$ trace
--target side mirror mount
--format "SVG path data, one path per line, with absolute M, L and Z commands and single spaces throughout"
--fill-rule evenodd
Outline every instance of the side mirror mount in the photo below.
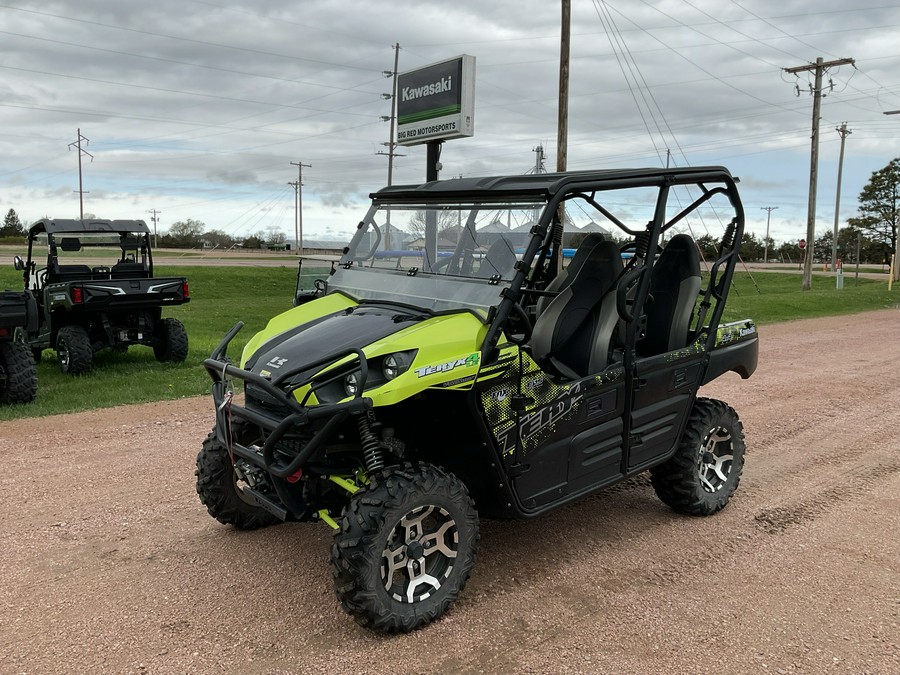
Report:
M 20 256 L 16 255 L 14 258 L 14 269 L 17 271 L 25 271 L 25 264 L 23 260 Z

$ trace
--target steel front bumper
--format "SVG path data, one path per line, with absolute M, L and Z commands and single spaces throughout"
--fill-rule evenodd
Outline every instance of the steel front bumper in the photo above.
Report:
M 365 354 L 355 349 L 333 354 L 314 363 L 304 364 L 302 371 L 309 374 L 296 379 L 302 369 L 290 370 L 271 380 L 233 365 L 226 355 L 227 346 L 243 325 L 243 321 L 237 323 L 203 364 L 212 380 L 212 394 L 216 411 L 215 435 L 228 448 L 232 454 L 278 478 L 287 478 L 296 475 L 348 417 L 366 413 L 372 406 L 371 399 L 360 395 L 368 372 Z M 302 401 L 298 401 L 293 392 L 311 383 L 321 368 L 349 356 L 356 356 L 361 384 L 355 398 L 341 403 L 316 405 L 305 405 L 316 387 L 311 387 Z M 263 394 L 286 414 L 272 414 L 236 404 L 232 401 L 231 381 L 235 379 L 240 380 Z M 316 430 L 288 462 L 275 457 L 275 447 L 289 432 L 308 431 Z M 236 441 L 232 433 L 233 419 L 245 420 L 259 427 L 265 439 L 261 446 L 246 446 Z M 330 378 L 317 378 L 317 387 L 326 385 L 344 374 L 342 370 Z

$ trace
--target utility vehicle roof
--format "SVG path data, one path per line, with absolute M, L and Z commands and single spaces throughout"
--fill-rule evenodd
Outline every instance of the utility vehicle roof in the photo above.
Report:
M 434 181 L 417 185 L 402 185 L 386 187 L 370 195 L 375 202 L 420 201 L 436 201 L 450 199 L 463 199 L 475 201 L 488 201 L 533 196 L 544 200 L 561 191 L 576 189 L 606 189 L 674 184 L 693 184 L 705 182 L 734 183 L 738 182 L 724 166 L 703 166 L 701 167 L 625 169 L 614 169 L 555 173 L 486 177 L 459 178 Z
M 29 236 L 34 236 L 44 232 L 52 234 L 61 232 L 80 233 L 105 232 L 126 233 L 140 232 L 149 234 L 149 228 L 143 220 L 88 220 L 66 219 L 43 219 L 34 223 L 29 230 Z

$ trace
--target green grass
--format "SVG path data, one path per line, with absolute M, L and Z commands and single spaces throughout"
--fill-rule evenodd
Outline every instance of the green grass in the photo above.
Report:
M 752 318 L 759 324 L 768 324 L 792 320 L 825 316 L 843 315 L 884 308 L 900 306 L 900 286 L 895 286 L 891 292 L 887 291 L 887 280 L 859 279 L 858 285 L 851 274 L 845 274 L 843 289 L 837 291 L 834 277 L 814 276 L 812 280 L 812 289 L 808 291 L 801 290 L 801 276 L 797 274 L 763 272 L 750 274 L 742 270 L 736 271 L 733 285 L 724 313 L 724 321 Z
M 188 276 L 192 299 L 189 304 L 165 309 L 164 315 L 179 318 L 187 328 L 190 345 L 189 357 L 184 364 L 157 364 L 150 347 L 132 346 L 126 354 L 105 350 L 95 354 L 93 371 L 81 377 L 64 376 L 58 369 L 54 352 L 47 350 L 38 366 L 38 398 L 34 404 L 0 407 L 0 420 L 86 410 L 96 408 L 209 394 L 210 379 L 201 365 L 229 329 L 240 319 L 247 324 L 230 345 L 229 354 L 238 358 L 245 342 L 273 316 L 290 308 L 296 279 L 296 267 L 290 265 L 282 267 L 159 267 L 158 276 Z M 738 271 L 725 312 L 725 321 L 749 317 L 761 324 L 828 315 L 846 314 L 900 305 L 900 286 L 888 293 L 886 281 L 860 279 L 858 286 L 850 274 L 846 276 L 844 290 L 836 290 L 833 278 L 813 277 L 813 291 L 801 292 L 801 280 L 798 274 L 763 273 L 753 274 L 759 293 L 746 272 Z M 21 275 L 9 266 L 0 267 L 0 288 L 21 288 Z

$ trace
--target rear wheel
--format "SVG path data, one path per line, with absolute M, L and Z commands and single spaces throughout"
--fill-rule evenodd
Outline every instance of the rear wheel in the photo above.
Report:
M 243 494 L 242 486 L 244 481 L 239 479 L 227 447 L 218 440 L 213 430 L 204 442 L 196 460 L 196 489 L 201 502 L 206 506 L 209 514 L 221 523 L 232 525 L 239 529 L 248 530 L 256 529 L 281 522 L 278 518 L 262 508 Z M 236 438 L 245 438 L 250 426 L 236 421 L 233 425 L 233 433 Z
M 654 489 L 661 500 L 675 510 L 690 515 L 710 515 L 722 509 L 728 502 L 738 486 L 743 467 L 745 450 L 743 430 L 737 414 L 731 407 L 720 401 L 709 399 L 697 399 L 680 444 L 674 456 L 666 462 L 651 469 L 651 479 Z
M 155 333 L 154 354 L 159 362 L 184 362 L 188 355 L 188 336 L 185 328 L 179 320 L 172 318 L 167 318 L 160 321 L 156 326 Z
M 57 358 L 62 372 L 69 374 L 82 374 L 88 372 L 92 366 L 93 349 L 87 332 L 82 326 L 71 325 L 60 328 L 56 342 Z
M 26 345 L 18 342 L 0 342 L 0 403 L 28 403 L 35 399 L 37 391 L 37 383 L 36 368 L 29 349 Z
M 479 537 L 479 518 L 465 485 L 456 477 L 428 464 L 408 464 L 387 469 L 371 477 L 368 487 L 355 494 L 344 510 L 331 550 L 335 590 L 344 609 L 361 625 L 390 633 L 411 631 L 441 616 L 463 589 L 474 565 L 476 544 Z

